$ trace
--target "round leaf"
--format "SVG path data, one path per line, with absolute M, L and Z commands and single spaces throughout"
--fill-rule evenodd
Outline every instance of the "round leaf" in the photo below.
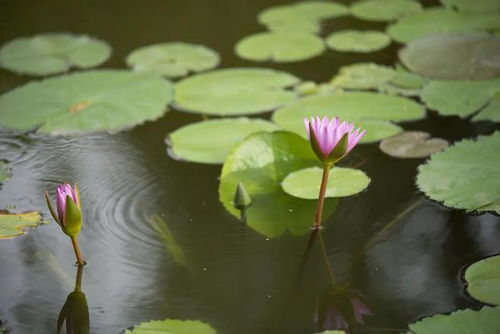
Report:
M 473 1 L 467 0 L 441 0 L 444 6 L 461 11 L 478 12 L 483 12 L 500 11 L 500 1 L 496 0 L 477 0 Z
M 149 334 L 153 333 L 184 334 L 216 334 L 216 330 L 211 327 L 210 325 L 200 321 L 188 320 L 166 319 L 167 320 L 155 321 L 151 321 L 142 323 L 136 326 L 131 330 L 125 330 L 124 334 Z
M 72 67 L 81 68 L 87 68 L 100 65 L 108 59 L 111 53 L 111 47 L 104 41 L 84 35 L 76 35 L 65 33 L 46 33 L 28 37 L 18 38 L 7 43 L 0 50 L 0 67 L 19 73 L 41 76 L 63 72 L 68 70 Z
M 390 21 L 398 18 L 416 13 L 422 11 L 422 6 L 418 1 L 404 0 L 367 0 L 355 2 L 351 7 L 351 13 L 358 18 L 373 21 Z
M 294 62 L 309 59 L 321 54 L 325 48 L 323 41 L 317 36 L 301 33 L 283 32 L 266 32 L 248 36 L 239 41 L 234 48 L 237 55 L 245 59 L 256 61 Z
M 181 77 L 186 75 L 191 72 L 198 72 L 214 68 L 219 64 L 220 58 L 217 52 L 202 45 L 193 44 L 181 42 L 173 42 L 171 43 L 162 43 L 138 48 L 128 55 L 126 61 L 128 65 L 138 72 L 144 72 L 157 74 L 172 78 Z
M 443 115 L 457 115 L 461 117 L 466 117 L 478 111 L 480 111 L 471 119 L 475 121 L 488 120 L 496 122 L 500 122 L 500 79 L 492 79 L 494 80 L 476 81 L 433 81 L 426 85 L 422 91 L 421 98 L 430 109 L 436 110 Z
M 133 73 L 128 71 L 110 70 L 98 70 L 61 76 L 39 81 L 34 81 L 15 89 L 0 96 L 0 125 L 5 127 L 24 130 L 36 127 L 38 132 L 56 135 L 63 134 L 77 134 L 101 131 L 108 131 L 113 132 L 140 124 L 149 120 L 155 120 L 165 112 L 166 106 L 171 99 L 172 91 L 172 85 L 167 81 L 151 75 Z
M 371 63 L 359 63 L 341 67 L 338 74 L 330 81 L 331 85 L 338 87 L 349 89 L 373 89 L 392 80 L 396 74 L 395 70 L 390 67 Z
M 232 118 L 230 119 L 217 119 L 190 124 L 179 129 L 170 134 L 169 139 L 171 150 L 174 156 L 190 161 L 204 163 L 222 163 L 232 147 L 250 134 L 261 131 L 275 131 L 277 127 L 272 123 L 264 120 L 243 118 Z
M 257 68 L 237 68 L 217 70 L 192 76 L 182 80 L 176 85 L 175 102 L 177 107 L 186 111 L 215 115 L 235 115 L 260 113 L 274 109 L 295 99 L 297 94 L 287 88 L 297 83 L 300 79 L 290 74 L 274 70 Z
M 364 172 L 356 169 L 348 168 L 335 167 L 330 170 L 326 193 L 326 197 L 344 197 L 353 195 L 362 191 L 370 184 L 370 178 Z M 282 187 L 285 192 L 295 197 L 306 199 L 317 199 L 319 193 L 322 177 L 323 170 L 318 167 L 312 167 L 290 173 L 282 182 Z
M 468 267 L 465 272 L 465 278 L 467 282 L 467 289 L 470 295 L 482 302 L 499 305 L 500 303 L 500 255 L 490 257 L 477 262 Z
M 319 162 L 312 150 L 308 141 L 295 134 L 282 131 L 277 131 L 270 133 L 261 132 L 251 135 L 235 146 L 224 162 L 220 179 L 219 194 L 220 200 L 228 211 L 236 217 L 240 217 L 240 212 L 234 207 L 232 203 L 238 184 L 242 184 L 249 195 L 251 200 L 251 205 L 246 210 L 246 224 L 259 233 L 269 237 L 277 237 L 287 230 L 296 235 L 301 235 L 309 232 L 313 223 L 316 207 L 316 201 L 304 200 L 289 195 L 283 191 L 280 184 L 288 174 L 297 170 L 309 167 L 317 166 Z M 325 204 L 325 218 L 333 211 L 337 202 L 333 199 L 328 199 Z
M 431 199 L 444 202 L 445 206 L 472 211 L 485 211 L 489 210 L 500 213 L 500 171 L 498 167 L 500 163 L 500 132 L 496 132 L 492 135 L 479 137 L 476 141 L 470 140 L 463 140 L 443 151 L 432 155 L 429 161 L 419 167 L 419 173 L 417 177 L 417 186 Z
M 34 211 L 18 214 L 9 213 L 5 211 L 0 211 L 0 239 L 5 239 L 14 238 L 22 235 L 26 232 L 28 228 L 32 228 L 36 227 L 42 223 L 42 218 L 39 212 Z
M 490 35 L 481 33 L 446 33 L 426 36 L 412 41 L 404 48 L 399 53 L 399 57 L 404 64 L 412 71 L 430 78 L 459 80 L 472 79 L 486 79 L 495 77 L 500 75 L 500 39 L 494 37 Z
M 481 333 L 482 334 L 497 334 L 500 327 L 500 308 L 483 307 L 481 310 L 477 311 L 469 309 L 461 310 L 452 313 L 448 315 L 440 314 L 425 318 L 415 323 L 409 325 L 410 333 L 421 334 L 437 333 L 442 334 Z
M 348 120 L 368 131 L 361 142 L 374 142 L 399 133 L 401 129 L 388 121 L 405 121 L 421 119 L 425 114 L 425 109 L 419 104 L 407 98 L 369 92 L 349 92 L 305 97 L 293 102 L 273 113 L 273 120 L 282 128 L 299 134 L 305 137 L 306 133 L 303 124 L 303 119 L 318 116 L 338 117 L 343 120 Z
M 345 30 L 332 33 L 332 34 L 327 37 L 326 42 L 329 48 L 341 52 L 359 52 L 363 53 L 377 51 L 382 49 L 389 45 L 391 42 L 390 38 L 385 33 L 377 31 L 367 31 Z
M 439 138 L 431 138 L 428 133 L 417 131 L 407 131 L 400 133 L 395 136 L 382 140 L 379 146 L 383 152 L 391 156 L 399 158 L 424 158 L 429 156 L 434 153 L 444 150 L 449 145 L 447 141 Z
M 439 33 L 460 32 L 491 31 L 500 30 L 500 13 L 468 13 L 458 12 L 438 7 L 428 9 L 410 16 L 402 18 L 397 22 L 389 26 L 387 30 L 388 34 L 394 39 L 399 42 L 405 43 L 423 36 Z

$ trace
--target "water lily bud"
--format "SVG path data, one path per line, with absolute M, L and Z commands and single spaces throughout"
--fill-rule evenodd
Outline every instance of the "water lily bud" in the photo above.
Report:
M 54 219 L 61 227 L 65 234 L 71 237 L 74 237 L 78 235 L 81 229 L 82 221 L 81 204 L 78 189 L 76 185 L 73 187 L 68 184 L 62 184 L 57 186 L 56 191 L 56 203 L 57 213 L 54 209 L 51 203 L 47 191 L 45 194 L 49 209 Z
M 354 123 L 342 122 L 336 117 L 329 119 L 325 116 L 322 120 L 319 116 L 310 120 L 304 119 L 307 134 L 313 150 L 321 161 L 327 164 L 333 164 L 337 162 L 347 155 L 358 143 L 367 131 L 360 128 L 354 130 Z
M 239 210 L 243 210 L 251 205 L 251 198 L 250 196 L 245 189 L 242 183 L 238 183 L 233 201 L 233 204 L 235 208 Z

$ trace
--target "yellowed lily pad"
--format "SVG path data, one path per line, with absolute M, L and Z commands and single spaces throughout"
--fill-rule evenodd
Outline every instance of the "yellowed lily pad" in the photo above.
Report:
M 27 232 L 28 228 L 33 228 L 39 226 L 43 222 L 42 218 L 39 212 L 33 211 L 17 214 L 11 213 L 7 211 L 0 211 L 0 239 L 9 239 L 17 237 L 22 235 Z
M 391 156 L 399 158 L 424 158 L 429 156 L 433 153 L 435 153 L 443 150 L 450 145 L 446 140 L 439 138 L 431 138 L 428 133 L 417 131 L 406 131 L 382 140 L 379 146 L 383 152 Z

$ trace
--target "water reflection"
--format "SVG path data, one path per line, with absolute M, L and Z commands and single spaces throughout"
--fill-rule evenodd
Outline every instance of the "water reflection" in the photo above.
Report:
M 77 270 L 74 289 L 68 296 L 59 314 L 57 321 L 57 334 L 61 333 L 62 326 L 65 322 L 66 334 L 88 334 L 90 326 L 88 305 L 85 293 L 81 290 L 84 266 L 82 265 L 77 265 Z

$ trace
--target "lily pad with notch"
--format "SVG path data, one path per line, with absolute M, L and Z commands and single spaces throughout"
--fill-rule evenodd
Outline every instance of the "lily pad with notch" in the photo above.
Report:
M 278 128 L 275 124 L 265 120 L 244 118 L 228 118 L 224 119 L 216 119 L 189 124 L 176 130 L 169 135 L 168 142 L 170 144 L 172 154 L 176 157 L 190 161 L 202 163 L 210 163 L 217 164 L 222 163 L 233 146 L 241 141 L 249 135 L 256 132 L 265 131 L 271 132 Z
M 237 217 L 241 214 L 232 204 L 237 185 L 241 182 L 251 198 L 251 205 L 246 210 L 246 224 L 259 233 L 268 237 L 276 237 L 287 231 L 295 235 L 301 235 L 309 232 L 312 225 L 316 207 L 316 201 L 300 199 L 289 195 L 282 190 L 281 183 L 289 173 L 305 168 L 319 166 L 319 162 L 312 150 L 308 141 L 293 133 L 282 131 L 277 131 L 270 133 L 261 132 L 251 135 L 242 142 L 236 145 L 226 159 L 221 172 L 219 191 L 219 197 L 227 211 Z M 325 217 L 332 213 L 337 203 L 336 199 L 327 199 L 325 206 Z
M 500 132 L 498 131 L 489 136 L 481 136 L 476 140 L 465 139 L 441 152 L 433 154 L 426 164 L 419 165 L 416 183 L 419 189 L 432 199 L 443 203 L 449 207 L 471 211 L 493 211 L 500 214 L 500 171 L 498 167 L 500 163 Z
M 212 115 L 233 115 L 254 114 L 269 111 L 292 101 L 297 98 L 297 93 L 289 89 L 299 82 L 299 78 L 285 72 L 262 68 L 230 68 L 228 69 L 216 70 L 195 75 L 182 80 L 176 84 L 175 95 L 175 105 L 180 110 Z
M 367 0 L 363 1 L 358 1 L 352 4 L 351 9 L 352 15 L 360 19 L 372 21 L 391 21 L 402 17 L 411 15 L 422 11 L 422 6 L 418 1 L 406 0 Z
M 76 35 L 68 33 L 45 33 L 36 35 L 32 37 L 23 37 L 15 39 L 3 45 L 0 51 L 0 67 L 10 70 L 17 73 L 41 76 L 59 73 L 67 71 L 71 68 L 88 68 L 100 65 L 108 59 L 111 53 L 111 47 L 105 42 L 96 38 L 85 35 Z
M 220 63 L 220 55 L 215 51 L 205 46 L 201 45 L 182 42 L 171 42 L 169 43 L 162 43 L 141 47 L 131 52 L 126 59 L 127 65 L 136 71 L 157 74 L 171 78 L 175 78 L 184 76 L 191 72 L 199 72 L 214 68 Z
M 446 140 L 439 138 L 430 138 L 429 133 L 418 131 L 404 131 L 392 137 L 386 138 L 380 142 L 379 147 L 383 152 L 393 157 L 400 158 L 424 158 L 429 156 L 434 153 L 444 150 L 449 144 Z
M 156 119 L 163 115 L 172 97 L 173 86 L 170 82 L 153 75 L 142 74 L 121 70 L 94 70 L 55 77 L 39 81 L 34 81 L 6 93 L 0 96 L 0 125 L 7 128 L 23 130 L 29 130 L 35 128 L 37 132 L 54 135 L 69 135 L 99 132 L 114 132 Z
M 39 212 L 33 211 L 22 213 L 17 214 L 8 212 L 9 211 L 0 210 L 0 239 L 9 239 L 13 238 L 18 237 L 26 233 L 29 228 L 34 228 L 38 226 L 44 222 Z
M 337 31 L 329 35 L 326 39 L 327 44 L 330 49 L 341 52 L 357 52 L 364 53 L 378 51 L 388 46 L 391 42 L 390 37 L 383 32 L 367 30 L 366 31 L 348 30 L 343 30 L 341 31 Z

